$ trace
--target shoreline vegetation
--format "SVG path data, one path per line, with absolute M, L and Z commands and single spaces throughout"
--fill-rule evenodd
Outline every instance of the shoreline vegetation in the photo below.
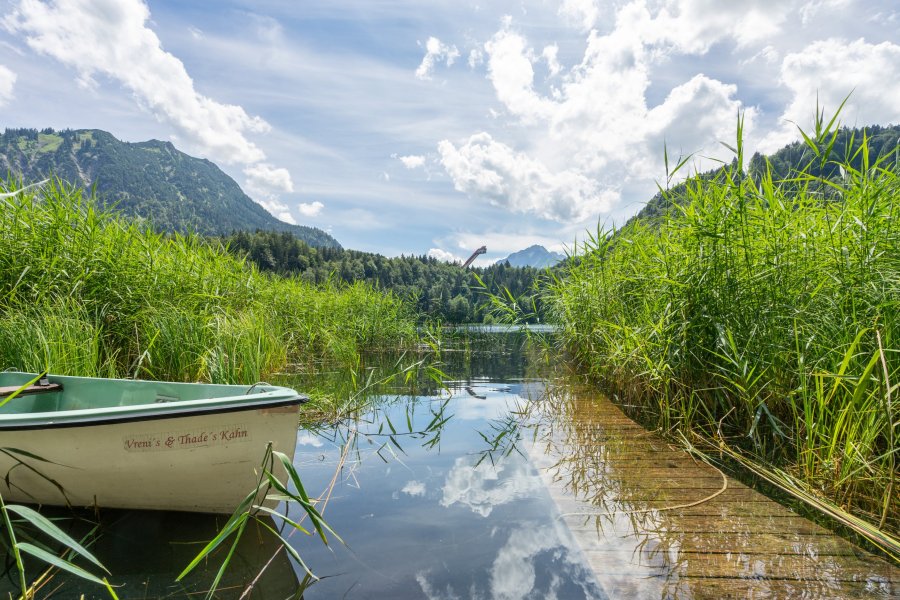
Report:
M 0 188 L 0 365 L 38 373 L 49 367 L 57 374 L 231 383 L 256 383 L 276 373 L 290 363 L 308 364 L 324 360 L 343 365 L 355 365 L 362 351 L 411 346 L 417 342 L 415 316 L 398 296 L 361 284 L 310 284 L 302 280 L 263 274 L 254 265 L 231 254 L 217 242 L 194 235 L 161 235 L 96 207 L 96 203 L 80 189 L 55 179 L 25 189 L 20 182 L 9 178 Z
M 544 304 L 560 325 L 562 343 L 579 368 L 647 423 L 709 453 L 723 452 L 756 473 L 862 534 L 897 558 L 900 529 L 900 314 L 900 174 L 897 148 L 874 155 L 865 131 L 854 134 L 817 114 L 815 133 L 804 137 L 802 162 L 788 173 L 776 173 L 769 162 L 753 157 L 757 168 L 744 171 L 741 121 L 739 117 L 734 161 L 711 174 L 699 175 L 670 190 L 661 190 L 667 209 L 652 219 L 634 219 L 618 231 L 599 230 L 583 242 L 545 292 Z
M 510 266 L 507 262 L 464 268 L 458 263 L 449 263 L 426 255 L 392 257 L 341 248 L 313 247 L 288 233 L 267 231 L 246 232 L 241 230 L 221 239 L 229 251 L 253 263 L 262 271 L 300 278 L 310 283 L 342 282 L 346 284 L 364 282 L 377 289 L 390 291 L 411 304 L 419 316 L 420 323 L 435 322 L 452 325 L 480 323 L 493 324 L 495 316 L 491 310 L 490 296 L 506 289 L 520 303 L 531 307 L 532 313 L 527 316 L 527 322 L 536 323 L 542 321 L 543 313 L 537 284 L 547 269 L 527 266 Z

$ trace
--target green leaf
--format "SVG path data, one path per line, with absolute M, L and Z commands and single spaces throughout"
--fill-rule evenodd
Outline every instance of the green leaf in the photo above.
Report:
M 286 471 L 297 490 L 300 497 L 305 503 L 310 503 L 309 497 L 296 470 L 293 465 L 291 459 L 281 452 L 273 451 L 273 455 L 279 460 Z M 286 489 L 285 492 L 289 493 Z
M 45 517 L 36 511 L 28 507 L 19 505 L 7 505 L 7 510 L 17 514 L 31 523 L 42 532 L 53 539 L 71 549 L 108 573 L 109 572 L 98 559 L 76 541 Z
M 22 541 L 18 545 L 19 550 L 35 557 L 46 563 L 71 573 L 81 578 L 98 584 L 105 587 L 109 584 L 103 580 L 85 570 L 55 555 L 33 545 Z
M 259 522 L 281 541 L 283 547 L 301 566 L 307 574 L 315 580 L 319 579 L 309 568 L 298 552 L 289 544 L 287 540 L 271 527 L 263 521 Z
M 212 552 L 226 539 L 236 530 L 244 524 L 249 517 L 249 513 L 244 511 L 234 513 L 223 528 L 198 554 L 184 570 L 176 577 L 176 581 L 180 581 L 187 575 L 204 559 Z M 257 492 L 256 490 L 248 496 L 251 500 L 256 497 Z
M 246 526 L 247 520 L 245 519 L 242 521 L 227 555 L 220 566 L 214 579 L 210 586 L 206 596 L 207 600 L 211 600 L 214 596 L 220 582 L 234 554 Z
M 257 510 L 271 515 L 282 520 L 301 532 L 307 535 L 311 535 L 311 532 L 309 531 L 300 524 L 291 519 L 282 513 L 264 506 L 259 506 Z
M 328 544 L 327 540 L 325 536 L 325 531 L 329 532 L 334 537 L 342 543 L 344 543 L 342 539 L 327 523 L 319 512 L 308 499 L 304 500 L 298 499 L 297 496 L 291 494 L 280 481 L 271 474 L 272 473 L 266 473 L 272 486 L 283 493 L 290 495 L 294 501 L 297 501 L 310 518 L 316 530 L 316 532 L 322 540 L 324 544 Z
M 10 519 L 7 507 L 3 501 L 2 495 L 0 498 L 0 510 L 8 537 L 10 542 L 10 546 L 15 559 L 23 599 L 27 597 L 27 585 L 25 575 L 24 566 L 15 533 L 15 530 Z

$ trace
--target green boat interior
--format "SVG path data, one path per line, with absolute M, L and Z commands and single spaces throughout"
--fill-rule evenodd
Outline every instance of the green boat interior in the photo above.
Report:
M 293 390 L 264 384 L 248 385 L 230 385 L 88 378 L 50 375 L 43 385 L 39 382 L 28 385 L 37 378 L 36 374 L 12 372 L 0 373 L 0 418 L 16 415 L 40 413 L 60 413 L 71 411 L 114 409 L 118 407 L 141 407 L 153 409 L 164 409 L 166 404 L 216 400 L 231 402 L 238 400 L 250 400 L 248 396 L 273 395 L 296 398 L 297 394 Z

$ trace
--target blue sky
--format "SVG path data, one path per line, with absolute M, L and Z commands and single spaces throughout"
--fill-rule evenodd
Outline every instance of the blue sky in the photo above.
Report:
M 731 157 L 721 142 L 733 140 L 737 111 L 744 111 L 750 150 L 772 151 L 797 137 L 794 123 L 809 126 L 817 98 L 828 110 L 854 91 L 841 120 L 851 125 L 900 123 L 900 6 L 889 0 L 745 0 L 739 3 L 708 0 L 582 0 L 505 2 L 365 0 L 170 2 L 130 0 L 1 0 L 0 9 L 0 127 L 102 128 L 127 141 L 170 139 L 182 150 L 215 161 L 252 197 L 282 219 L 326 229 L 346 247 L 391 255 L 428 253 L 443 258 L 463 258 L 483 243 L 489 248 L 482 265 L 537 242 L 558 251 L 601 223 L 620 223 L 641 208 L 664 177 L 663 154 L 695 153 L 690 167 L 703 170 Z

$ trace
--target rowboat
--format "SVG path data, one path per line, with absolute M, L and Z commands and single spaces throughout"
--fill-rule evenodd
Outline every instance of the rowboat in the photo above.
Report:
M 297 434 L 299 405 L 307 399 L 291 389 L 263 384 L 251 386 L 183 383 L 60 376 L 39 377 L 34 374 L 0 372 L 0 490 L 4 501 L 69 506 L 231 513 L 258 483 L 259 468 L 269 442 L 280 452 L 293 457 Z

